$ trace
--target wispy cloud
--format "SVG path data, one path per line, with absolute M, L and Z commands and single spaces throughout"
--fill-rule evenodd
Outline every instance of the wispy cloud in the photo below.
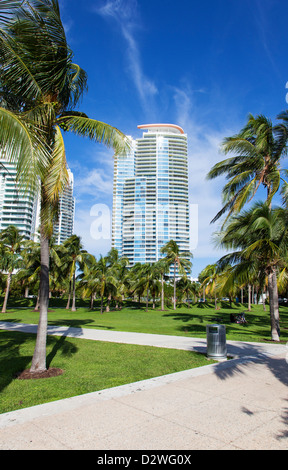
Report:
M 208 181 L 206 177 L 211 167 L 223 158 L 220 152 L 220 147 L 224 138 L 235 133 L 236 129 L 232 129 L 223 123 L 223 129 L 217 130 L 207 122 L 201 123 L 206 110 L 202 110 L 202 114 L 195 102 L 195 90 L 189 86 L 184 86 L 181 88 L 174 88 L 174 99 L 176 111 L 175 111 L 177 123 L 183 128 L 188 137 L 189 182 L 189 192 L 190 204 L 194 204 L 198 205 L 198 221 L 189 220 L 192 227 L 197 221 L 198 229 L 198 242 L 197 247 L 193 250 L 194 258 L 220 257 L 223 254 L 215 249 L 213 241 L 213 234 L 218 228 L 216 223 L 211 225 L 211 221 L 222 207 L 221 195 L 221 191 L 224 184 L 224 178 Z
M 94 200 L 98 199 L 101 200 L 107 196 L 111 196 L 113 192 L 113 179 L 110 174 L 103 169 L 97 168 L 85 172 L 83 176 L 78 177 L 75 182 L 75 193 L 79 196 L 84 194 L 87 195 L 94 196 Z M 83 166 L 81 170 L 83 172 Z
M 141 56 L 137 39 L 137 32 L 140 27 L 140 23 L 139 16 L 137 12 L 137 0 L 108 0 L 104 5 L 96 10 L 104 19 L 113 19 L 117 24 L 123 37 L 127 44 L 128 72 L 133 81 L 139 96 L 142 106 L 145 111 L 148 110 L 151 105 L 151 101 L 158 92 L 157 86 L 155 84 L 150 78 L 148 78 L 143 70 Z

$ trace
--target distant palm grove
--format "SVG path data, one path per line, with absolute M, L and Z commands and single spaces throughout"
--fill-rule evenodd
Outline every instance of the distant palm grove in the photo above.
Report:
M 228 297 L 231 301 L 248 302 L 248 309 L 255 298 L 265 297 L 271 320 L 271 337 L 275 342 L 280 340 L 280 328 L 278 295 L 287 292 L 288 273 L 287 268 L 288 187 L 285 178 L 287 174 L 282 162 L 287 153 L 288 135 L 288 112 L 281 112 L 275 125 L 265 116 L 248 116 L 247 123 L 238 134 L 225 139 L 221 147 L 226 158 L 215 165 L 206 177 L 210 180 L 225 175 L 226 183 L 222 191 L 223 206 L 212 222 L 223 220 L 215 236 L 215 243 L 228 252 L 217 263 L 208 266 L 200 273 L 198 282 L 191 282 L 191 253 L 180 253 L 176 241 L 170 240 L 162 249 L 163 259 L 153 264 L 136 265 L 128 269 L 128 260 L 120 257 L 115 249 L 98 259 L 84 250 L 79 237 L 75 234 L 59 246 L 53 243 L 53 226 L 57 218 L 59 198 L 68 181 L 64 136 L 67 131 L 113 148 L 117 154 L 128 151 L 126 136 L 116 128 L 88 116 L 78 108 L 82 95 L 87 89 L 87 74 L 73 60 L 73 53 L 67 43 L 61 18 L 58 0 L 38 0 L 16 1 L 2 0 L 0 6 L 0 59 L 1 63 L 0 82 L 0 142 L 2 157 L 17 164 L 17 179 L 21 187 L 40 190 L 41 197 L 39 243 L 24 240 L 16 227 L 11 226 L 0 233 L 2 305 L 3 313 L 9 304 L 9 293 L 18 296 L 35 295 L 35 307 L 40 313 L 36 344 L 30 372 L 46 369 L 45 348 L 49 299 L 51 295 L 67 299 L 67 307 L 76 312 L 77 298 L 90 299 L 90 308 L 94 308 L 95 298 L 100 299 L 100 312 L 104 314 L 113 306 L 117 310 L 128 297 L 138 301 L 145 298 L 146 308 L 163 308 L 168 305 L 175 310 L 182 301 L 188 303 L 213 298 L 217 310 L 217 299 Z M 277 196 L 278 205 L 273 205 Z

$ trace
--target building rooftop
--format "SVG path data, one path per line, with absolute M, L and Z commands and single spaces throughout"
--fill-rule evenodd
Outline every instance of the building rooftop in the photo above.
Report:
M 147 132 L 154 133 L 169 133 L 180 134 L 184 134 L 184 131 L 180 126 L 172 124 L 163 124 L 157 123 L 159 124 L 149 124 L 136 126 L 140 129 L 147 130 L 149 131 Z

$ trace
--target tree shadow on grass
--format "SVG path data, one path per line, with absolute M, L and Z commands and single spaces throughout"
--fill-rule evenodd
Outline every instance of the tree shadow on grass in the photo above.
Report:
M 24 333 L 16 331 L 1 331 L 0 338 L 0 394 L 12 381 L 16 379 L 20 372 L 24 371 L 31 366 L 32 355 L 25 355 L 21 354 L 21 350 L 24 346 L 26 342 L 30 342 L 35 346 L 36 336 L 32 333 Z M 51 366 L 53 360 L 57 354 L 61 353 L 61 354 L 69 357 L 76 353 L 79 349 L 72 342 L 68 340 L 66 336 L 57 337 L 47 336 L 47 348 L 53 347 L 48 354 L 46 359 L 47 369 Z
M 68 333 L 72 333 L 77 336 L 77 328 L 79 331 L 78 330 L 78 335 L 79 337 L 82 333 L 82 328 L 88 325 L 90 329 L 97 329 L 97 328 L 109 330 L 114 330 L 115 328 L 111 326 L 107 326 L 102 324 L 100 325 L 95 324 L 95 320 L 89 319 L 84 320 L 78 319 L 62 319 L 58 321 L 52 320 L 48 322 L 48 326 L 63 327 L 67 326 L 68 328 L 67 334 Z
M 71 357 L 78 351 L 78 347 L 70 341 L 68 340 L 66 336 L 63 336 L 58 339 L 49 337 L 47 339 L 47 345 L 52 343 L 53 344 L 54 343 L 53 347 L 50 353 L 47 355 L 46 360 L 47 368 L 50 368 L 51 365 L 53 360 L 57 354 L 61 352 L 61 354 L 67 357 Z

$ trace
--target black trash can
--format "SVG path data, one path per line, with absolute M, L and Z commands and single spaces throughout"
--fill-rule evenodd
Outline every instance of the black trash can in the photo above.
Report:
M 227 359 L 226 331 L 225 325 L 211 324 L 206 326 L 207 347 L 207 357 L 212 359 L 219 360 Z

